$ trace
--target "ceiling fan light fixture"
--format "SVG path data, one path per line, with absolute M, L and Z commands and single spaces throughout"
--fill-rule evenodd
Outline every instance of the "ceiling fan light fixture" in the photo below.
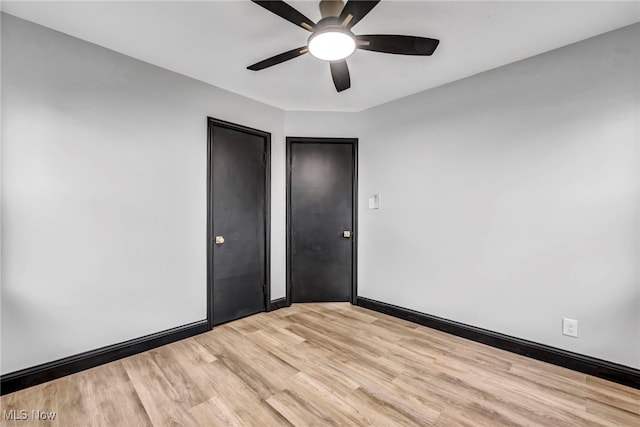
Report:
M 354 36 L 348 30 L 338 27 L 336 28 L 327 28 L 312 34 L 308 41 L 308 45 L 309 53 L 316 58 L 325 61 L 335 61 L 342 60 L 353 54 L 356 49 L 356 42 Z
M 285 62 L 309 53 L 317 59 L 328 62 L 335 88 L 339 92 L 349 89 L 351 85 L 350 74 L 346 59 L 358 49 L 391 54 L 404 55 L 429 56 L 433 54 L 440 40 L 416 36 L 389 34 L 354 35 L 350 29 L 359 22 L 378 4 L 381 0 L 347 0 L 321 0 L 319 5 L 322 19 L 315 23 L 284 1 L 252 0 L 253 2 L 295 25 L 311 33 L 306 45 L 284 52 L 248 66 L 247 70 L 258 71 Z

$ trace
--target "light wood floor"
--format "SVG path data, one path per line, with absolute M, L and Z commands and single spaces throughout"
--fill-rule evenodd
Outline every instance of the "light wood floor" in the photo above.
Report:
M 3 421 L 3 425 L 113 426 L 178 425 L 328 426 L 335 425 L 413 426 L 640 426 L 640 391 L 492 348 L 348 304 L 331 303 L 327 304 L 299 304 L 269 313 L 263 313 L 218 327 L 204 334 L 2 397 L 2 409 L 56 411 L 56 421 Z

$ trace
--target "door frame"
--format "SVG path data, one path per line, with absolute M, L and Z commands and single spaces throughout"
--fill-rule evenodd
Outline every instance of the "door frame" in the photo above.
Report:
M 213 146 L 214 142 L 213 133 L 213 127 L 216 126 L 264 138 L 265 142 L 265 205 L 264 210 L 265 228 L 265 275 L 264 292 L 263 311 L 267 311 L 270 303 L 271 285 L 270 269 L 271 259 L 271 139 L 271 133 L 210 117 L 207 118 L 207 218 L 206 246 L 207 250 L 207 322 L 209 329 L 213 329 L 213 279 L 214 253 L 213 248 L 215 236 L 214 238 L 213 195 Z
M 335 138 L 313 137 L 287 137 L 286 139 L 286 244 L 286 306 L 291 306 L 291 294 L 292 290 L 291 273 L 291 189 L 292 155 L 291 148 L 292 144 L 297 143 L 349 144 L 352 146 L 353 160 L 352 189 L 353 200 L 352 203 L 353 208 L 352 215 L 352 240 L 353 244 L 352 257 L 352 282 L 350 292 L 350 302 L 355 306 L 357 297 L 357 270 L 358 236 L 358 138 Z

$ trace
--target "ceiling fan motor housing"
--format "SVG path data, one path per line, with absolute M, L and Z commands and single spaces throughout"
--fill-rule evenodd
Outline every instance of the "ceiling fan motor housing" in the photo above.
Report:
M 321 16 L 322 18 L 331 17 L 339 17 L 344 7 L 344 4 L 342 0 L 321 0 L 319 5 Z

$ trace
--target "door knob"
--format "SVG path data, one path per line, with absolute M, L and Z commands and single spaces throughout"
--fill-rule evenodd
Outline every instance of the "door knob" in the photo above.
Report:
M 351 231 L 343 231 L 343 237 L 346 238 L 350 238 L 351 236 Z
M 224 243 L 224 241 L 225 241 L 223 236 L 216 236 L 215 239 L 215 243 L 216 245 L 220 245 Z

